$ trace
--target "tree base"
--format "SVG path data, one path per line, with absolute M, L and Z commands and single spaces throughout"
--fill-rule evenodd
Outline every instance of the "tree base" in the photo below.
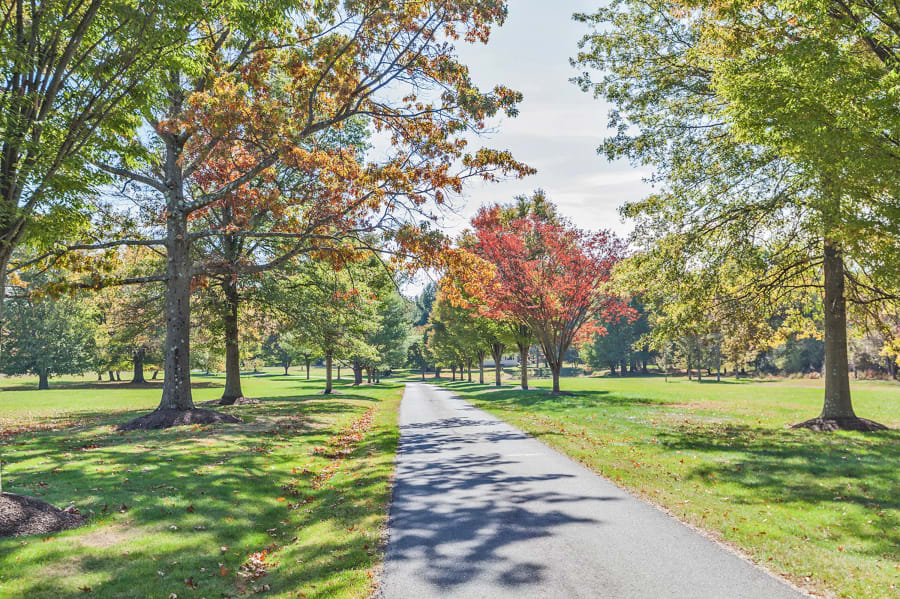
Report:
M 214 424 L 225 423 L 242 423 L 240 419 L 234 416 L 210 410 L 196 409 L 186 410 L 165 409 L 152 412 L 117 427 L 118 431 L 155 430 L 164 429 L 179 426 Z
M 872 432 L 889 430 L 887 426 L 881 424 L 867 419 L 855 417 L 841 418 L 823 418 L 822 416 L 795 424 L 790 427 L 793 429 L 807 429 L 819 432 L 850 431 Z
M 7 493 L 1 493 L 0 498 L 0 537 L 35 535 L 53 533 L 79 526 L 84 521 L 77 513 L 59 509 L 41 500 L 31 497 Z
M 235 406 L 233 405 L 256 405 L 260 403 L 260 399 L 250 398 L 241 396 L 239 397 L 224 397 L 219 400 L 205 403 L 204 405 Z

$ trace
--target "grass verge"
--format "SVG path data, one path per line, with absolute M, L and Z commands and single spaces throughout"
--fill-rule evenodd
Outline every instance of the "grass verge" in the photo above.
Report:
M 102 388 L 62 383 L 49 391 L 4 391 L 0 399 L 0 429 L 5 491 L 32 495 L 62 507 L 73 503 L 91 519 L 84 527 L 50 536 L 0 539 L 0 597 L 59 598 L 88 597 L 142 598 L 235 597 L 246 596 L 327 598 L 366 597 L 372 592 L 381 558 L 381 533 L 386 520 L 394 456 L 398 439 L 397 410 L 403 387 L 397 383 L 357 388 L 340 385 L 335 396 L 315 395 L 322 383 L 271 374 L 245 379 L 244 393 L 262 400 L 260 404 L 223 409 L 244 418 L 244 424 L 181 428 L 158 432 L 116 433 L 112 427 L 156 406 L 158 389 L 136 389 L 114 385 Z M 219 377 L 198 377 L 195 401 L 211 400 L 221 394 Z

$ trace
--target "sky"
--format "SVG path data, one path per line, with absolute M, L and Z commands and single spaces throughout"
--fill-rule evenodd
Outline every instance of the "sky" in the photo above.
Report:
M 574 12 L 593 12 L 603 0 L 509 0 L 509 17 L 502 27 L 495 29 L 487 45 L 459 44 L 458 53 L 463 63 L 468 65 L 473 79 L 482 89 L 489 89 L 499 82 L 524 94 L 518 118 L 495 121 L 491 133 L 479 139 L 482 146 L 511 150 L 515 158 L 537 169 L 537 174 L 523 179 L 490 184 L 470 183 L 461 201 L 459 214 L 448 215 L 444 223 L 447 232 L 462 231 L 471 215 L 483 204 L 512 201 L 513 196 L 542 188 L 566 216 L 583 229 L 611 229 L 625 236 L 631 227 L 621 220 L 616 208 L 627 201 L 639 199 L 648 193 L 649 187 L 641 181 L 649 171 L 634 168 L 626 162 L 610 163 L 595 150 L 609 133 L 606 104 L 568 82 L 577 72 L 567 61 L 578 52 L 577 43 L 588 30 L 586 26 L 571 20 Z

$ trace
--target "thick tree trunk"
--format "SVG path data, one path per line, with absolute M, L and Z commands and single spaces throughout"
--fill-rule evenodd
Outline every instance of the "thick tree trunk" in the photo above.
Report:
M 305 361 L 306 371 L 306 379 L 310 381 L 310 368 L 311 360 L 307 358 Z
M 846 327 L 846 301 L 844 295 L 844 267 L 841 252 L 833 242 L 826 241 L 824 248 L 824 269 L 825 287 L 824 310 L 825 380 L 825 397 L 821 417 L 828 419 L 855 419 L 850 393 Z
M 560 380 L 561 364 L 551 364 L 550 367 L 552 373 L 553 385 L 552 393 L 560 393 Z
M 528 355 L 529 347 L 521 343 L 517 343 L 520 355 L 520 383 L 521 389 L 526 390 L 528 389 Z
M 333 357 L 332 352 L 326 352 L 325 358 L 326 376 L 326 386 L 323 392 L 325 394 L 331 394 L 333 390 L 332 379 L 332 365 Z
M 222 283 L 222 288 L 224 296 L 224 308 L 222 316 L 223 320 L 225 347 L 225 371 L 226 375 L 225 386 L 220 403 L 224 405 L 232 405 L 243 396 L 241 384 L 239 334 L 238 323 L 240 299 L 235 281 L 227 277 Z
M 49 377 L 47 371 L 43 371 L 39 373 L 39 383 L 38 390 L 49 390 Z
M 456 366 L 452 366 L 451 369 L 452 375 L 451 380 L 454 381 L 456 380 Z
M 861 430 L 866 431 L 883 430 L 887 428 L 877 423 L 857 417 L 852 406 L 849 382 L 849 370 L 846 327 L 846 299 L 844 293 L 845 281 L 844 264 L 840 247 L 833 241 L 826 239 L 824 243 L 824 298 L 825 392 L 822 414 L 817 418 L 794 426 L 818 430 Z
M 361 385 L 363 381 L 363 368 L 361 364 L 355 359 L 352 363 L 352 367 L 354 378 L 354 385 Z
M 192 266 L 190 252 L 190 239 L 187 223 L 187 214 L 180 209 L 181 202 L 169 201 L 167 215 L 167 282 L 165 308 L 166 332 L 163 393 L 158 410 L 177 410 L 182 411 L 194 409 L 191 391 L 190 364 L 190 298 L 192 274 Z M 180 180 L 169 183 L 173 186 L 169 193 L 181 195 L 182 189 Z M 172 172 L 180 172 L 180 168 L 173 168 Z M 168 160 L 175 160 L 170 154 Z
M 146 381 L 144 375 L 144 349 L 138 349 L 133 352 L 133 375 L 132 384 L 144 384 Z

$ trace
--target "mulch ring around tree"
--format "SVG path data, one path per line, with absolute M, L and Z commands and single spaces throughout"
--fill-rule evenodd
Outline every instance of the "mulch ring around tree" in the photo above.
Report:
M 819 432 L 850 431 L 870 432 L 885 431 L 890 429 L 886 426 L 864 418 L 851 418 L 831 419 L 818 417 L 792 425 L 791 428 L 795 429 L 804 428 Z
M 242 420 L 234 416 L 210 410 L 193 408 L 189 410 L 181 410 L 167 409 L 154 411 L 117 427 L 118 431 L 155 430 L 164 429 L 179 426 L 200 425 L 230 423 L 242 423 Z
M 74 510 L 62 510 L 41 500 L 31 497 L 8 493 L 1 493 L 0 498 L 0 537 L 35 535 L 52 533 L 74 528 L 83 523 L 83 518 Z

